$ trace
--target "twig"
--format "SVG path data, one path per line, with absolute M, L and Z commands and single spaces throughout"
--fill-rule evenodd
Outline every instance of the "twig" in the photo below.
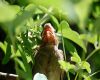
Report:
M 17 80 L 18 76 L 19 75 L 13 74 L 12 74 L 0 72 L 0 79 L 7 80 Z

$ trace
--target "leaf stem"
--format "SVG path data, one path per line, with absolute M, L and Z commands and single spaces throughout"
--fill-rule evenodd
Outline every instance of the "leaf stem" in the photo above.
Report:
M 50 13 L 54 10 L 53 9 L 51 6 L 47 11 L 46 13 L 45 11 L 45 15 L 38 21 L 36 25 L 39 26 L 46 22 L 50 17 L 50 15 L 49 17 Z M 38 7 L 41 9 L 40 7 L 42 6 Z
M 67 76 L 68 80 L 70 80 L 69 72 L 67 72 Z
M 77 79 L 79 73 L 77 71 L 77 73 L 74 80 L 78 80 Z
M 95 72 L 89 76 L 91 77 L 95 75 L 100 72 L 100 69 L 99 71 Z
M 97 34 L 97 38 L 98 46 L 100 46 L 99 40 L 100 40 L 99 34 Z
M 91 52 L 87 57 L 86 60 L 87 60 L 95 53 L 99 50 L 100 50 L 100 48 L 97 48 Z
M 61 36 L 63 48 L 64 55 L 65 61 L 66 59 L 66 54 L 65 50 L 64 41 L 62 29 L 62 26 L 59 27 L 61 27 L 61 31 L 62 37 Z

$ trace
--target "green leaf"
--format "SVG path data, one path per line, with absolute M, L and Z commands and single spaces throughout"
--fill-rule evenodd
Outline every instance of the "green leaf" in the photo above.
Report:
M 18 49 L 15 54 L 14 52 L 13 54 L 13 49 L 11 45 L 11 51 L 12 53 L 11 58 L 21 57 L 21 55 Z
M 71 69 L 75 69 L 75 66 L 74 65 L 69 63 L 70 62 L 66 62 L 62 60 L 60 60 L 58 61 L 61 66 L 62 70 L 63 69 L 67 72 Z
M 95 34 L 81 34 L 80 37 L 82 40 L 85 40 L 93 44 L 94 45 L 97 40 L 97 35 Z
M 4 45 L 1 41 L 0 44 L 1 49 L 5 52 L 3 53 L 6 53 L 7 43 L 5 40 Z
M 12 24 L 14 28 L 15 25 L 16 29 L 16 33 L 20 34 L 18 33 L 22 32 L 26 30 L 28 25 L 26 25 L 29 19 L 31 19 L 31 18 L 35 12 L 36 8 L 33 4 L 28 4 L 30 5 L 26 6 L 24 10 L 20 12 L 20 15 L 19 13 L 15 19 L 14 20 Z
M 32 71 L 30 66 L 27 61 L 27 59 L 25 53 L 20 45 L 19 44 L 18 48 L 22 57 L 23 63 L 27 73 L 27 75 L 31 77 L 32 79 Z
M 91 80 L 90 76 L 84 75 L 83 74 L 84 80 Z
M 29 65 L 28 65 L 26 56 L 21 46 L 19 44 L 18 48 L 22 57 L 23 62 L 26 70 L 30 69 L 29 68 Z
M 91 78 L 90 77 L 86 77 L 85 80 L 91 80 Z
M 77 51 L 75 47 L 74 47 L 70 41 L 65 38 L 64 39 L 64 43 L 66 50 L 68 50 L 73 56 L 74 51 L 75 52 L 77 53 Z
M 96 18 L 100 17 L 100 8 L 99 4 L 96 4 L 95 8 L 94 6 L 93 14 Z
M 93 0 L 82 0 L 78 2 L 74 7 L 74 8 L 79 19 L 79 23 L 78 21 L 79 25 L 79 27 L 82 29 L 84 29 L 84 25 L 85 21 L 88 17 L 89 12 L 91 8 L 91 3 L 92 5 Z
M 30 56 L 26 56 L 28 63 L 31 62 L 32 62 L 32 57 Z
M 22 69 L 24 71 L 26 71 L 25 67 L 23 63 L 20 59 L 16 58 L 14 59 L 17 63 Z
M 54 28 L 57 30 L 58 30 L 59 24 L 59 23 L 56 17 L 52 15 L 50 15 L 51 20 L 51 24 L 52 23 Z
M 7 45 L 5 57 L 4 56 L 2 63 L 4 64 L 8 64 L 6 63 L 10 60 L 11 54 L 11 45 L 8 43 Z
M 24 71 L 18 67 L 18 64 L 15 65 L 17 65 L 16 68 L 17 73 L 19 76 L 21 78 L 25 80 L 32 80 L 32 78 L 30 74 Z
M 96 31 L 94 32 L 100 35 L 100 17 L 99 17 L 95 20 L 94 25 L 94 29 L 92 29 Z M 100 12 L 100 11 L 99 10 L 99 12 Z
M 34 22 L 32 16 L 29 20 L 28 18 L 27 25 L 28 26 L 31 28 L 33 28 L 34 24 Z
M 77 63 L 80 63 L 81 61 L 81 59 L 78 54 L 74 52 L 72 58 L 71 56 L 71 61 L 73 61 Z
M 86 52 L 86 49 L 83 42 L 80 37 L 80 35 L 76 32 L 72 30 L 71 29 L 69 26 L 69 25 L 66 21 L 62 21 L 60 24 L 60 26 L 58 32 L 62 34 L 62 36 L 74 42 L 78 45 Z
M 83 64 L 81 66 L 82 68 L 87 70 L 88 73 L 92 73 L 91 72 L 90 64 L 88 62 L 84 61 L 83 60 L 81 64 Z
M 13 20 L 16 16 L 16 14 L 20 11 L 20 7 L 15 5 L 10 5 L 6 2 L 2 1 L 0 1 L 0 22 L 4 22 Z

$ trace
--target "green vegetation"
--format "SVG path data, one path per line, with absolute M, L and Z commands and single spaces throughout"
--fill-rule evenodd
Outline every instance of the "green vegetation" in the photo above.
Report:
M 2 61 L 2 64 L 6 64 L 12 59 L 15 63 L 15 68 L 16 72 L 19 76 L 25 80 L 32 80 L 32 67 L 34 64 L 34 58 L 33 56 L 36 51 L 36 49 L 41 43 L 41 37 L 42 27 L 45 23 L 50 22 L 56 30 L 57 36 L 61 39 L 59 39 L 61 44 L 62 42 L 63 46 L 63 50 L 64 54 L 66 54 L 66 61 L 59 61 L 61 68 L 65 70 L 67 76 L 67 80 L 99 80 L 98 76 L 100 73 L 100 4 L 99 0 L 6 0 L 0 0 L 0 27 L 4 30 L 7 35 L 5 40 L 3 41 L 5 42 L 0 42 L 0 46 L 2 50 L 3 50 L 5 55 Z M 70 57 L 70 62 L 67 58 Z M 73 75 L 74 79 L 70 76 Z

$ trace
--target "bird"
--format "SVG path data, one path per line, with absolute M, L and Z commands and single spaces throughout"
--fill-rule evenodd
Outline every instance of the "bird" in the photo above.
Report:
M 51 24 L 52 23 L 46 23 L 43 28 L 43 30 L 41 34 L 42 42 L 40 45 L 40 46 L 37 52 L 34 56 L 35 62 L 33 66 L 32 73 L 33 71 L 33 76 L 37 73 L 44 74 L 47 78 L 49 80 L 63 80 L 64 71 L 60 68 L 60 64 L 57 62 L 60 60 L 64 60 L 64 58 L 63 51 L 59 49 L 58 48 L 59 42 L 55 32 L 55 30 Z

